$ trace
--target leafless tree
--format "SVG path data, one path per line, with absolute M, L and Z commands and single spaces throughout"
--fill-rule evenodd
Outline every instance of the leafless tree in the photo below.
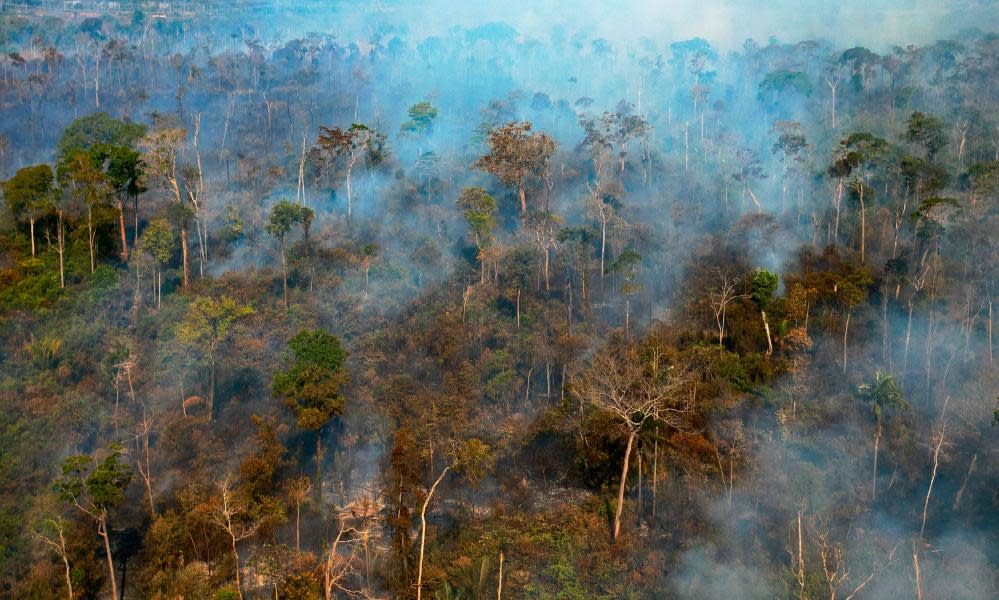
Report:
M 667 364 L 665 351 L 657 346 L 648 349 L 642 354 L 634 352 L 619 356 L 611 353 L 603 353 L 597 356 L 575 387 L 581 400 L 597 409 L 610 413 L 623 425 L 627 439 L 625 454 L 623 460 L 613 527 L 613 539 L 618 539 L 630 460 L 635 440 L 646 423 L 652 421 L 663 427 L 683 430 L 689 428 L 690 417 L 694 411 L 694 375 L 689 366 L 678 363 Z

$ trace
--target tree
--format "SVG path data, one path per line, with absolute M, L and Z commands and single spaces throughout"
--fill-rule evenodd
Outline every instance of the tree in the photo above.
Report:
M 469 226 L 469 231 L 478 251 L 478 256 L 480 263 L 480 282 L 484 283 L 486 279 L 486 253 L 494 241 L 494 230 L 496 226 L 496 214 L 497 208 L 495 200 L 483 189 L 479 187 L 466 187 L 456 201 L 457 207 L 462 210 L 463 215 Z
M 72 572 L 69 559 L 70 553 L 66 537 L 68 525 L 62 516 L 58 515 L 53 517 L 46 517 L 38 520 L 32 524 L 29 531 L 32 538 L 55 553 L 63 564 L 65 580 L 67 587 L 67 596 L 69 600 L 74 600 Z
M 65 130 L 57 146 L 59 165 L 65 164 L 74 153 L 83 152 L 89 153 L 95 164 L 107 177 L 115 192 L 115 206 L 118 216 L 122 260 L 127 260 L 127 248 L 124 223 L 124 198 L 126 194 L 132 196 L 135 215 L 135 243 L 138 236 L 138 222 L 137 205 L 139 193 L 144 190 L 139 180 L 142 168 L 141 155 L 133 148 L 146 133 L 147 127 L 143 124 L 113 118 L 103 111 L 74 120 Z
M 758 269 L 754 275 L 752 282 L 752 288 L 750 297 L 761 313 L 768 345 L 768 356 L 772 355 L 773 351 L 773 346 L 769 324 L 766 313 L 767 308 L 770 306 L 778 286 L 778 277 L 776 274 L 763 269 Z
M 62 464 L 61 475 L 54 484 L 61 500 L 75 506 L 79 511 L 94 521 L 97 526 L 97 533 L 103 540 L 113 600 L 118 598 L 117 586 L 110 542 L 109 511 L 119 504 L 124 498 L 124 491 L 132 480 L 132 472 L 129 466 L 122 461 L 122 447 L 116 443 L 109 447 L 107 455 L 101 460 L 89 455 L 74 455 L 67 458 Z
M 250 307 L 241 305 L 234 299 L 223 295 L 219 298 L 207 297 L 198 297 L 192 302 L 184 319 L 179 325 L 177 331 L 177 338 L 188 346 L 204 350 L 209 362 L 210 369 L 208 407 L 208 420 L 213 418 L 216 381 L 216 362 L 220 351 L 232 334 L 234 325 L 241 319 L 256 312 Z
M 275 374 L 272 388 L 274 396 L 284 401 L 285 405 L 295 413 L 300 428 L 313 431 L 316 435 L 316 494 L 320 504 L 322 496 L 322 465 L 321 442 L 323 428 L 334 418 L 342 414 L 345 400 L 339 389 L 348 381 L 347 371 L 342 367 L 347 355 L 336 336 L 321 329 L 300 331 L 288 343 L 291 353 L 286 370 Z
M 905 137 L 908 142 L 918 144 L 921 149 L 922 157 L 932 161 L 941 149 L 946 147 L 948 140 L 945 123 L 938 118 L 923 112 L 916 111 L 912 113 L 907 121 L 907 126 Z
M 651 127 L 642 115 L 631 113 L 630 107 L 626 107 L 613 113 L 605 112 L 597 119 L 588 119 L 580 116 L 580 126 L 584 129 L 585 136 L 581 146 L 590 147 L 593 152 L 605 152 L 616 155 L 618 160 L 620 173 L 623 177 L 625 170 L 625 161 L 628 145 L 631 140 L 640 139 L 648 133 Z
M 267 231 L 278 240 L 281 258 L 283 281 L 283 293 L 285 308 L 288 309 L 287 267 L 286 252 L 286 237 L 294 225 L 299 224 L 311 223 L 313 214 L 310 208 L 299 205 L 293 204 L 283 198 L 273 206 L 268 217 Z
M 148 133 L 140 142 L 141 147 L 145 149 L 142 159 L 145 169 L 146 178 L 170 195 L 173 201 L 179 203 L 183 202 L 179 184 L 178 157 L 187 135 L 187 131 L 182 128 L 161 128 Z
M 155 219 L 149 223 L 140 238 L 140 251 L 152 259 L 154 266 L 154 281 L 156 288 L 157 309 L 161 308 L 162 267 L 169 261 L 173 254 L 175 241 L 170 227 L 165 219 Z
M 224 531 L 226 535 L 230 538 L 231 548 L 235 562 L 235 574 L 237 591 L 239 598 L 243 599 L 240 575 L 240 559 L 237 548 L 237 543 L 254 535 L 265 521 L 254 514 L 248 501 L 236 486 L 235 477 L 230 473 L 226 473 L 223 478 L 216 482 L 216 494 L 212 502 L 209 518 L 212 523 Z
M 188 232 L 195 214 L 194 210 L 187 204 L 183 203 L 171 202 L 166 211 L 167 218 L 174 227 L 176 227 L 180 234 L 180 243 L 182 262 L 182 283 L 185 288 L 189 285 L 189 273 Z
M 54 179 L 51 167 L 47 163 L 19 169 L 16 174 L 3 184 L 4 200 L 8 210 L 17 221 L 28 221 L 32 256 L 36 255 L 35 232 L 35 223 L 44 214 L 49 202 L 50 197 L 54 192 Z
M 118 217 L 119 231 L 121 247 L 121 257 L 123 261 L 128 261 L 128 250 L 124 214 L 126 197 L 132 197 L 136 234 L 138 236 L 138 209 L 137 204 L 139 194 L 145 190 L 141 182 L 143 175 L 142 155 L 130 146 L 102 144 L 92 147 L 90 151 L 95 160 L 104 165 L 105 172 L 114 190 L 115 196 L 114 202 Z
M 320 127 L 320 135 L 317 142 L 317 146 L 321 162 L 321 174 L 325 174 L 333 163 L 341 157 L 346 158 L 346 166 L 345 185 L 347 197 L 347 215 L 349 220 L 352 213 L 352 197 L 351 176 L 354 168 L 359 159 L 368 155 L 370 149 L 377 139 L 376 133 L 364 124 L 353 123 L 349 129 Z
M 858 391 L 861 398 L 868 402 L 875 419 L 875 432 L 873 462 L 872 491 L 872 500 L 876 500 L 877 486 L 877 473 L 879 442 L 882 432 L 884 419 L 887 412 L 898 409 L 903 410 L 908 406 L 896 381 L 891 375 L 879 371 L 875 373 L 873 381 L 859 386 Z
M 860 132 L 849 135 L 840 142 L 838 153 L 829 173 L 839 178 L 837 198 L 841 197 L 844 181 L 860 205 L 860 259 L 863 264 L 865 260 L 866 236 L 866 206 L 865 199 L 872 191 L 868 181 L 873 171 L 883 163 L 888 154 L 889 146 L 885 140 L 866 132 Z M 839 204 L 837 199 L 837 230 Z
M 717 275 L 717 284 L 709 290 L 708 301 L 713 312 L 718 330 L 718 343 L 720 351 L 723 347 L 723 343 L 726 326 L 727 309 L 734 301 L 745 296 L 736 293 L 738 281 L 723 272 L 719 269 Z
M 630 339 L 630 297 L 639 292 L 642 288 L 642 284 L 637 281 L 637 270 L 642 258 L 640 254 L 630 249 L 620 253 L 610 267 L 610 271 L 621 274 L 622 278 L 620 290 L 625 297 L 626 302 L 625 325 L 625 336 Z
M 543 257 L 543 263 L 545 287 L 546 292 L 550 292 L 550 273 L 551 251 L 557 248 L 557 226 L 560 220 L 557 215 L 546 212 L 536 212 L 530 214 L 526 220 L 526 223 L 534 235 L 535 241 Z
M 665 350 L 653 344 L 642 352 L 630 351 L 620 355 L 600 353 L 573 387 L 580 400 L 599 410 L 608 412 L 623 425 L 627 440 L 622 466 L 612 533 L 613 540 L 618 539 L 630 460 L 636 437 L 650 425 L 683 430 L 689 428 L 689 420 L 694 411 L 692 390 L 693 374 L 689 367 L 681 363 L 667 364 Z
M 835 292 L 838 300 L 843 304 L 846 314 L 843 337 L 843 374 L 847 371 L 849 325 L 853 309 L 866 299 L 868 294 L 866 287 L 873 282 L 865 273 L 859 273 L 853 277 L 837 282 Z
M 57 152 L 59 156 L 66 157 L 78 150 L 88 150 L 94 146 L 101 145 L 131 146 L 138 142 L 146 133 L 147 127 L 143 124 L 113 118 L 107 112 L 98 112 L 74 120 L 64 131 L 57 145 Z
M 101 211 L 107 204 L 113 192 L 111 184 L 105 174 L 98 166 L 91 155 L 82 151 L 74 151 L 59 167 L 60 179 L 64 181 L 63 187 L 67 190 L 86 207 L 87 239 L 90 258 L 90 269 L 92 274 L 95 269 L 96 239 L 96 227 L 103 216 Z
M 476 166 L 494 175 L 506 186 L 517 186 L 522 218 L 527 216 L 526 190 L 526 177 L 541 175 L 549 158 L 554 154 L 558 143 L 549 135 L 541 132 L 532 132 L 533 126 L 530 122 L 512 122 L 489 131 L 487 141 L 491 151 L 476 162 Z
M 405 134 L 421 137 L 428 135 L 432 132 L 433 124 L 438 115 L 438 109 L 432 105 L 429 101 L 422 101 L 411 106 L 408 110 L 408 116 L 411 118 L 401 126 L 400 131 Z

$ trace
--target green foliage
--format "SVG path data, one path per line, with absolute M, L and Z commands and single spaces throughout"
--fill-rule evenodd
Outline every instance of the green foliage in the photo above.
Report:
M 752 285 L 751 298 L 754 303 L 760 310 L 765 311 L 769 306 L 772 301 L 778 286 L 778 275 L 763 269 L 758 269 L 753 276 Z
M 858 387 L 858 393 L 862 399 L 869 402 L 878 423 L 882 421 L 884 413 L 890 410 L 903 410 L 908 408 L 908 404 L 904 399 L 900 386 L 892 375 L 877 371 L 872 382 L 863 384 Z
M 228 339 L 232 332 L 232 327 L 238 320 L 255 313 L 252 307 L 241 305 L 234 299 L 226 296 L 216 297 L 198 297 L 192 302 L 184 319 L 177 327 L 177 336 L 182 342 L 195 347 L 206 345 L 210 355 L 214 355 L 218 347 Z
M 781 69 L 767 74 L 759 85 L 759 97 L 763 99 L 780 93 L 786 90 L 790 90 L 807 97 L 811 95 L 813 90 L 812 85 L 807 74 L 800 71 L 792 71 L 785 69 Z
M 432 132 L 433 124 L 438 115 L 438 109 L 427 101 L 422 101 L 411 106 L 408 110 L 409 121 L 405 122 L 401 127 L 401 133 L 419 136 L 425 136 Z
M 62 136 L 57 145 L 57 150 L 60 157 L 66 158 L 73 152 L 79 150 L 86 150 L 97 144 L 102 144 L 122 146 L 133 146 L 146 133 L 147 127 L 143 124 L 115 119 L 105 112 L 99 112 L 74 120 L 64 131 Z
M 168 222 L 164 219 L 156 219 L 151 221 L 140 237 L 139 246 L 140 250 L 155 261 L 159 265 L 163 265 L 169 261 L 175 249 L 175 238 Z
M 932 161 L 936 154 L 948 144 L 948 138 L 945 123 L 939 119 L 926 113 L 917 111 L 912 113 L 907 122 L 907 127 L 905 137 L 907 141 L 920 145 L 928 159 Z
M 289 367 L 286 371 L 274 374 L 273 389 L 274 396 L 283 400 L 287 406 L 295 412 L 300 428 L 311 430 L 319 430 L 334 417 L 342 413 L 345 401 L 339 389 L 347 380 L 347 373 L 342 367 L 347 355 L 336 336 L 320 329 L 300 331 L 289 342 L 291 358 Z
M 470 228 L 471 232 L 476 243 L 481 248 L 491 245 L 494 230 L 496 226 L 496 218 L 497 206 L 495 200 L 481 187 L 467 187 L 462 192 L 456 202 Z
M 124 491 L 132 479 L 132 471 L 128 464 L 122 460 L 122 446 L 112 443 L 105 458 L 100 460 L 88 455 L 74 455 L 67 458 L 62 464 L 61 475 L 55 482 L 55 487 L 61 500 L 77 505 L 94 516 L 118 505 L 124 498 Z
M 9 212 L 19 221 L 26 222 L 30 218 L 38 218 L 43 212 L 49 203 L 49 196 L 54 193 L 54 179 L 52 170 L 47 163 L 19 169 L 16 174 L 3 184 L 4 201 Z

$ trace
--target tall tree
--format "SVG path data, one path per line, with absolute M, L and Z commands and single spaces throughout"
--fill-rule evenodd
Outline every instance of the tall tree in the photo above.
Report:
M 653 424 L 669 429 L 687 429 L 694 410 L 692 388 L 694 380 L 691 369 L 682 363 L 669 363 L 663 348 L 653 344 L 641 352 L 633 350 L 618 355 L 608 352 L 600 353 L 574 386 L 580 400 L 599 410 L 606 411 L 623 425 L 627 441 L 623 458 L 612 532 L 614 541 L 619 537 L 629 465 L 637 436 Z
M 464 217 L 469 226 L 469 233 L 478 250 L 478 256 L 480 264 L 480 282 L 484 283 L 486 279 L 486 265 L 487 253 L 494 241 L 494 230 L 496 226 L 496 214 L 497 208 L 495 200 L 483 189 L 479 187 L 466 187 L 456 201 L 457 207 L 461 210 Z
M 152 260 L 154 267 L 154 283 L 156 287 L 156 293 L 157 309 L 161 308 L 162 268 L 167 263 L 173 255 L 175 241 L 170 227 L 165 219 L 157 219 L 150 222 L 140 238 L 139 249 Z
M 177 336 L 181 342 L 197 350 L 203 351 L 209 362 L 210 373 L 209 378 L 208 411 L 208 420 L 213 419 L 216 384 L 216 363 L 220 352 L 233 333 L 233 326 L 241 319 L 255 313 L 252 307 L 239 304 L 235 299 L 223 295 L 219 298 L 209 297 L 198 297 L 192 302 L 184 319 L 177 327 Z
M 352 172 L 359 160 L 367 156 L 372 146 L 377 141 L 377 134 L 364 124 L 353 123 L 348 129 L 320 127 L 320 134 L 317 143 L 321 164 L 320 169 L 324 175 L 339 158 L 345 158 L 345 186 L 347 198 L 347 215 L 349 220 L 352 214 Z
M 54 193 L 54 179 L 51 167 L 47 163 L 19 169 L 16 174 L 3 184 L 3 190 L 4 200 L 7 208 L 16 221 L 28 223 L 32 257 L 36 255 L 35 230 L 36 221 L 44 215 L 49 204 L 50 195 Z
M 760 311 L 768 345 L 768 349 L 767 356 L 772 355 L 773 351 L 773 346 L 770 328 L 766 312 L 773 300 L 773 298 L 778 286 L 778 277 L 775 273 L 762 269 L 760 269 L 755 272 L 752 282 L 751 299 Z
M 895 379 L 889 374 L 876 372 L 872 382 L 861 385 L 858 390 L 861 398 L 868 402 L 875 421 L 872 481 L 872 500 L 876 500 L 877 488 L 877 476 L 879 443 L 883 428 L 883 423 L 889 411 L 907 409 L 908 405 L 902 395 L 901 389 Z
M 90 455 L 74 455 L 67 458 L 62 464 L 61 475 L 56 481 L 55 486 L 62 500 L 73 505 L 97 525 L 97 532 L 103 542 L 109 577 L 109 581 L 113 600 L 119 598 L 110 540 L 109 512 L 124 500 L 124 492 L 133 477 L 130 467 L 122 459 L 122 447 L 114 443 L 109 449 L 106 455 L 102 460 Z
M 334 418 L 342 414 L 345 400 L 339 389 L 348 381 L 348 373 L 343 366 L 347 353 L 336 336 L 321 329 L 300 331 L 289 342 L 290 353 L 287 370 L 274 374 L 273 387 L 274 396 L 284 401 L 285 405 L 294 412 L 302 429 L 314 431 L 316 436 L 316 495 L 321 504 L 322 497 L 322 453 L 321 441 L 324 427 Z
M 541 175 L 549 158 L 554 154 L 558 143 L 553 138 L 544 132 L 533 132 L 533 125 L 529 122 L 511 122 L 490 131 L 487 140 L 491 151 L 476 162 L 476 166 L 496 176 L 504 185 L 517 187 L 522 217 L 527 216 L 526 183 L 527 177 Z
M 268 217 L 267 231 L 278 240 L 282 269 L 283 294 L 285 309 L 289 307 L 288 298 L 287 273 L 286 240 L 287 236 L 295 225 L 303 225 L 303 233 L 307 231 L 307 225 L 311 223 L 313 215 L 312 210 L 304 206 L 293 204 L 283 198 L 272 207 Z

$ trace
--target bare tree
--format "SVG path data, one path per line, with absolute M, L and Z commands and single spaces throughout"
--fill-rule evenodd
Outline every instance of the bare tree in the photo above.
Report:
M 634 352 L 621 356 L 605 353 L 598 356 L 577 383 L 576 389 L 580 399 L 597 409 L 611 413 L 624 427 L 627 440 L 622 466 L 612 536 L 616 540 L 619 534 L 630 459 L 636 439 L 645 424 L 653 421 L 666 428 L 689 429 L 689 419 L 694 411 L 693 373 L 688 366 L 678 363 L 666 364 L 665 351 L 659 347 L 651 347 L 642 355 Z
M 720 350 L 723 346 L 723 342 L 726 325 L 726 316 L 728 306 L 738 299 L 748 297 L 745 295 L 740 295 L 736 293 L 738 280 L 723 272 L 719 269 L 717 273 L 717 284 L 709 293 L 708 300 L 714 314 L 718 331 L 718 342 Z
M 231 547 L 235 563 L 236 586 L 239 598 L 243 599 L 240 574 L 240 559 L 237 548 L 237 543 L 254 535 L 262 524 L 263 520 L 252 516 L 249 504 L 240 494 L 236 487 L 235 476 L 227 472 L 222 479 L 216 482 L 217 491 L 209 517 L 210 521 L 225 532 L 231 540 Z
M 74 597 L 68 547 L 65 536 L 67 525 L 62 516 L 44 518 L 32 526 L 29 531 L 32 538 L 36 541 L 52 550 L 60 559 L 63 564 L 68 598 L 72 600 Z

